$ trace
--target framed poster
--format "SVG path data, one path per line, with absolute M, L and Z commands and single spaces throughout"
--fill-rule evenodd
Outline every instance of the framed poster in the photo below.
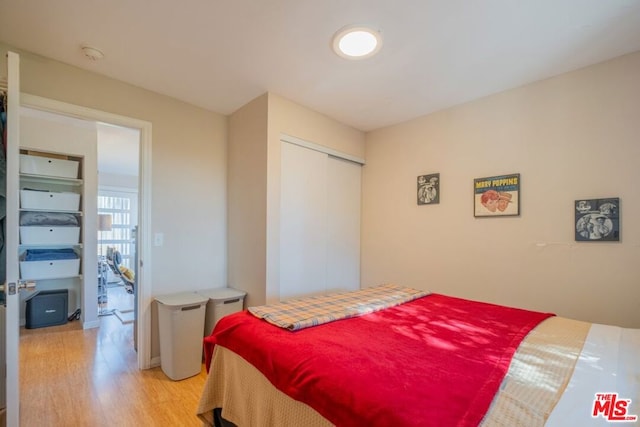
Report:
M 417 177 L 417 204 L 419 205 L 438 204 L 440 196 L 440 180 L 439 173 L 434 173 L 436 174 L 422 175 Z
M 520 174 L 505 175 L 481 178 L 474 179 L 474 217 L 480 217 L 509 216 L 516 216 L 520 214 Z
M 619 221 L 620 203 L 620 198 L 606 198 L 602 199 L 584 199 L 575 201 L 575 241 L 619 241 L 620 237 Z

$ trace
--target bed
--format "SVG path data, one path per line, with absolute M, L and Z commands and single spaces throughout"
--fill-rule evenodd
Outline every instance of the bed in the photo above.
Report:
M 294 300 L 268 306 L 256 307 L 224 317 L 205 341 L 205 358 L 209 372 L 196 413 L 206 425 L 269 426 L 523 426 L 610 425 L 610 421 L 637 425 L 640 412 L 640 330 L 587 323 L 544 313 L 467 300 L 393 285 L 384 285 L 353 292 Z

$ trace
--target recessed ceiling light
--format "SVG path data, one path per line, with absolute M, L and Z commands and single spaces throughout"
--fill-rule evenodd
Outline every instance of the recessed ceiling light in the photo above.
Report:
M 376 54 L 380 49 L 382 44 L 382 40 L 380 32 L 364 26 L 348 26 L 338 31 L 333 38 L 333 50 L 340 56 L 349 59 L 363 59 L 368 58 Z

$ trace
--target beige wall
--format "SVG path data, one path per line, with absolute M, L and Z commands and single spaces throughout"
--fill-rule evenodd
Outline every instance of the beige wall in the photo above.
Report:
M 134 175 L 127 175 L 99 172 L 98 177 L 98 183 L 99 187 L 107 186 L 108 187 L 113 187 L 124 188 L 137 191 L 138 189 L 138 181 L 139 177 Z
M 640 180 L 640 52 L 593 66 L 367 134 L 363 187 L 362 264 L 362 286 L 393 282 L 457 296 L 552 312 L 562 316 L 640 328 L 640 194 L 637 187 Z M 574 242 L 573 202 L 578 198 L 621 197 L 621 242 Z M 473 178 L 520 172 L 522 178 L 520 217 L 478 218 L 473 217 Z M 416 206 L 416 176 L 435 172 L 441 173 L 441 200 L 439 205 Z
M 267 164 L 267 93 L 247 104 L 230 116 L 229 123 L 228 165 L 228 256 L 229 286 L 246 291 L 245 306 L 264 304 L 265 297 L 266 249 L 266 186 Z
M 20 54 L 21 88 L 23 92 L 112 113 L 152 122 L 152 231 L 164 233 L 164 246 L 152 248 L 152 295 L 196 289 L 225 286 L 227 278 L 226 239 L 226 156 L 227 121 L 225 116 L 192 106 L 177 100 L 39 56 L 13 49 Z M 6 70 L 6 53 L 8 46 L 0 44 L 0 70 Z M 152 356 L 158 356 L 157 325 L 152 331 Z M 154 313 L 152 324 L 157 324 Z M 100 64 L 94 65 L 98 71 Z
M 358 157 L 364 157 L 364 133 L 342 124 L 321 114 L 271 93 L 267 93 L 252 101 L 231 115 L 229 122 L 229 163 L 228 186 L 229 202 L 228 212 L 229 220 L 229 285 L 249 292 L 244 306 L 257 305 L 279 300 L 279 261 L 280 145 L 280 135 L 284 133 Z
M 353 128 L 278 95 L 269 92 L 269 154 L 279 158 L 279 148 L 272 145 L 279 145 L 280 137 L 282 133 L 315 143 L 355 157 L 364 158 L 365 152 L 365 133 Z

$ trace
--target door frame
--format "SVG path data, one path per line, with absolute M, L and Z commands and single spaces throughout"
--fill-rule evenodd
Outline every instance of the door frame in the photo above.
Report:
M 138 194 L 138 226 L 139 230 L 136 249 L 138 254 L 137 277 L 138 294 L 137 309 L 137 357 L 139 369 L 149 369 L 151 365 L 151 306 L 152 298 L 151 225 L 152 221 L 151 196 L 151 180 L 152 126 L 150 122 L 80 106 L 25 93 L 20 93 L 20 106 L 68 116 L 91 121 L 97 121 L 140 130 Z
M 5 322 L 5 345 L 6 357 L 4 371 L 6 378 L 5 388 L 6 426 L 13 427 L 19 425 L 19 395 L 20 391 L 19 374 L 19 291 L 18 287 L 19 271 L 17 253 L 19 238 L 18 226 L 19 198 L 17 193 L 10 197 L 9 190 L 18 188 L 19 127 L 20 89 L 19 54 L 9 51 L 7 55 L 8 81 L 7 88 L 7 136 L 6 159 L 6 217 L 5 240 L 6 266 L 6 280 L 4 285 L 10 288 L 4 290 L 6 299 Z M 10 262 L 10 256 L 16 256 L 14 260 Z

